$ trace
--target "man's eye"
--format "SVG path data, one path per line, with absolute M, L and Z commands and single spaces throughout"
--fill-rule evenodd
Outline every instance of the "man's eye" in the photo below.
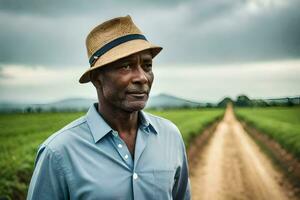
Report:
M 149 64 L 145 64 L 145 68 L 148 70 L 151 70 L 152 68 L 152 63 L 147 63 Z
M 125 64 L 127 65 L 123 65 L 121 68 L 125 70 L 130 70 L 131 68 L 130 64 Z

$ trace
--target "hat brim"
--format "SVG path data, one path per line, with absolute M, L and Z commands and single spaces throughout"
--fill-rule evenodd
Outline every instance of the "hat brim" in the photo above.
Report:
M 95 63 L 92 67 L 91 67 L 80 77 L 79 82 L 82 83 L 86 83 L 90 81 L 90 73 L 91 71 L 116 61 L 120 59 L 131 55 L 145 50 L 150 50 L 153 59 L 162 49 L 163 48 L 152 44 L 147 41 L 138 39 L 139 40 L 132 40 L 125 43 L 119 45 L 113 48 L 100 57 Z

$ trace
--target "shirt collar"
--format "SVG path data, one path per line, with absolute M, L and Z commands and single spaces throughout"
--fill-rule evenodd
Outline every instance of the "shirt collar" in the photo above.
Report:
M 91 130 L 94 141 L 96 143 L 102 138 L 109 133 L 114 131 L 107 123 L 103 118 L 98 112 L 97 109 L 98 103 L 93 103 L 90 107 L 86 115 L 86 119 L 90 129 Z M 140 110 L 139 115 L 140 113 L 139 118 L 140 126 L 148 133 L 152 132 L 156 134 L 158 134 L 156 130 L 153 126 L 150 120 L 147 115 L 147 114 Z
M 140 122 L 142 126 L 147 133 L 152 132 L 156 134 L 158 133 L 156 128 L 153 125 L 153 124 L 148 116 L 145 112 L 141 111 L 139 112 L 140 116 L 139 114 L 140 120 Z
M 98 113 L 97 109 L 96 109 L 98 105 L 99 104 L 95 103 L 91 105 L 86 115 L 87 122 L 92 133 L 93 138 L 95 143 L 99 141 L 100 139 L 113 130 L 105 121 L 102 116 Z

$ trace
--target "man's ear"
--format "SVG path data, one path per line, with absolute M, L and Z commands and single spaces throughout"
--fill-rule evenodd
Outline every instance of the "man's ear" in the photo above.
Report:
M 92 84 L 96 87 L 94 88 L 99 88 L 101 84 L 100 85 L 100 80 L 91 80 Z
M 91 71 L 93 72 L 90 72 L 90 79 L 93 85 L 97 88 L 99 88 L 101 84 L 101 82 L 99 78 L 99 73 L 95 72 Z

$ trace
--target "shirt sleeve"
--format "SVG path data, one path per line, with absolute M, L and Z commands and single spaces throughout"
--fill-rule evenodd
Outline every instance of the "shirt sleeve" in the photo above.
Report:
M 180 144 L 181 144 L 179 156 L 180 154 L 182 159 L 182 164 L 180 168 L 177 169 L 175 177 L 176 181 L 173 188 L 172 195 L 174 200 L 190 200 L 191 198 L 190 182 L 189 175 L 188 165 L 186 153 L 185 146 L 183 142 L 182 137 L 180 137 Z
M 27 196 L 27 200 L 40 200 L 38 199 L 49 200 L 68 199 L 68 190 L 66 182 L 65 175 L 63 171 L 62 162 L 62 158 L 59 153 L 52 150 L 48 147 L 43 147 L 38 151 L 35 164 L 35 168 L 31 180 Z

